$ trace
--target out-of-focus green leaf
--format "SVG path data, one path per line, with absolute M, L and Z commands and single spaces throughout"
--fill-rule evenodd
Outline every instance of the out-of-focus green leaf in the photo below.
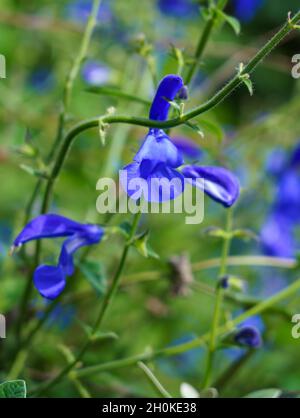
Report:
M 103 295 L 106 289 L 106 279 L 104 273 L 102 264 L 98 262 L 87 260 L 80 263 L 79 267 L 81 271 L 87 280 L 96 291 L 98 295 Z

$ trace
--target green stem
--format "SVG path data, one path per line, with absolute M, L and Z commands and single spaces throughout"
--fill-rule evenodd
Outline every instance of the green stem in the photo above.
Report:
M 227 0 L 219 0 L 216 6 L 214 6 L 210 13 L 210 17 L 207 19 L 200 37 L 198 43 L 194 57 L 193 63 L 190 67 L 185 80 L 185 84 L 188 85 L 192 80 L 196 70 L 198 66 L 212 32 L 216 22 L 218 15 L 218 10 L 222 11 L 226 7 Z
M 165 389 L 153 373 L 147 366 L 146 364 L 141 361 L 140 361 L 137 363 L 140 368 L 141 368 L 152 385 L 158 394 L 164 398 L 172 398 L 171 394 Z
M 103 364 L 87 367 L 74 371 L 74 376 L 81 378 L 90 376 L 101 372 L 114 370 L 133 365 L 140 361 L 148 361 L 160 357 L 178 355 L 192 349 L 206 345 L 209 341 L 210 337 L 210 333 L 207 333 L 202 336 L 195 339 L 189 342 L 178 345 L 174 347 L 170 347 L 150 352 L 143 353 L 130 357 L 105 363 Z M 217 328 L 217 337 L 227 332 L 254 315 L 260 314 L 271 307 L 281 302 L 294 294 L 300 290 L 300 278 L 285 289 L 281 291 L 264 301 L 258 304 L 232 320 L 222 325 Z
M 218 280 L 216 287 L 216 297 L 214 310 L 212 324 L 210 339 L 208 349 L 208 355 L 206 371 L 204 377 L 204 388 L 208 388 L 210 386 L 211 382 L 214 355 L 216 350 L 217 338 L 217 330 L 219 325 L 224 293 L 224 291 Z M 219 275 L 219 279 L 223 277 L 226 273 L 227 265 L 227 259 L 229 255 L 231 239 L 230 237 L 230 233 L 232 229 L 232 210 L 231 208 L 227 210 L 226 233 L 226 237 L 224 238 L 222 252 L 220 268 Z
M 55 155 L 58 148 L 62 140 L 66 117 L 69 107 L 74 84 L 80 70 L 81 63 L 82 63 L 86 56 L 93 32 L 97 22 L 97 17 L 100 6 L 102 0 L 93 0 L 92 8 L 83 36 L 79 51 L 75 58 L 66 80 L 63 97 L 63 107 L 60 114 L 56 139 L 54 142 L 47 159 L 47 163 L 50 164 Z M 21 306 L 17 328 L 17 337 L 19 338 L 32 289 L 32 276 L 30 275 L 27 280 L 27 281 L 21 302 Z M 30 218 L 33 206 L 39 193 L 39 191 L 42 185 L 42 180 L 39 179 L 35 187 L 26 209 L 25 218 L 25 225 Z M 41 214 L 46 213 L 50 204 L 51 192 L 53 186 L 51 177 L 46 185 L 46 189 L 42 203 Z M 41 246 L 41 242 L 37 240 L 35 254 L 35 265 L 38 265 L 40 260 Z
M 34 396 L 39 396 L 54 387 L 60 381 L 66 376 L 70 374 L 71 370 L 75 367 L 82 358 L 92 343 L 96 333 L 99 331 L 100 327 L 109 307 L 111 304 L 116 292 L 121 279 L 122 274 L 131 244 L 136 232 L 141 214 L 139 211 L 135 216 L 131 227 L 131 231 L 128 239 L 126 243 L 117 269 L 109 289 L 105 296 L 101 306 L 100 311 L 89 336 L 85 343 L 73 361 L 68 364 L 58 375 L 44 385 L 40 386 Z

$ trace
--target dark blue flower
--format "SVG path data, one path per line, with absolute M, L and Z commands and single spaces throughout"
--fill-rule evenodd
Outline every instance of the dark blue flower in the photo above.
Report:
M 183 192 L 185 180 L 195 186 L 200 188 L 213 199 L 227 207 L 232 205 L 239 196 L 239 183 L 235 176 L 226 169 L 218 167 L 211 167 L 187 166 L 183 167 L 181 171 L 177 170 L 184 163 L 183 156 L 179 149 L 174 145 L 166 133 L 161 129 L 151 128 L 148 133 L 139 150 L 133 159 L 133 163 L 126 166 L 121 173 L 120 181 L 126 191 L 131 198 L 137 200 L 143 196 L 146 201 L 160 202 L 176 198 Z M 150 119 L 158 121 L 163 121 L 167 120 L 170 105 L 169 101 L 174 100 L 184 84 L 180 76 L 172 75 L 168 75 L 160 82 L 150 110 Z M 141 185 L 141 180 L 145 182 L 146 190 Z M 198 179 L 204 180 L 204 183 L 198 181 Z
M 58 303 L 52 310 L 47 317 L 45 324 L 45 328 L 50 328 L 54 326 L 58 328 L 59 330 L 63 331 L 70 327 L 75 318 L 76 312 L 76 308 L 72 305 L 65 305 Z M 43 298 L 43 309 L 39 308 L 36 313 L 37 319 L 41 319 L 45 318 L 45 308 L 47 308 L 51 302 L 51 301 Z
M 160 11 L 164 14 L 168 16 L 184 18 L 191 17 L 197 13 L 199 9 L 199 4 L 194 0 L 158 0 L 158 7 Z
M 264 3 L 264 0 L 233 0 L 234 6 L 234 12 L 236 17 L 240 20 L 244 22 L 248 22 L 252 20 L 255 16 Z
M 207 166 L 185 166 L 182 171 L 182 172 L 187 179 L 192 179 L 191 182 L 195 186 L 200 188 L 214 200 L 220 203 L 226 207 L 229 207 L 233 205 L 239 196 L 239 183 L 236 177 L 229 171 L 221 167 Z M 203 179 L 204 183 L 196 181 L 199 178 Z
M 67 238 L 63 243 L 57 266 L 49 265 L 42 265 L 37 267 L 34 273 L 34 282 L 35 286 L 42 296 L 48 299 L 55 299 L 63 290 L 66 284 L 66 277 L 71 276 L 74 272 L 74 266 L 73 255 L 81 247 L 99 243 L 103 236 L 103 229 L 97 225 L 79 223 L 59 215 L 53 214 L 46 214 L 37 217 L 28 223 L 14 241 L 14 247 L 19 247 L 27 242 L 40 239 L 47 238 L 65 237 Z
M 265 223 L 262 228 L 261 235 L 261 242 L 264 253 L 268 255 L 282 257 L 293 257 L 297 249 L 298 243 L 295 237 L 295 230 L 300 221 L 300 147 L 298 143 L 290 156 L 282 150 L 275 150 L 268 159 L 268 166 L 269 170 L 274 176 L 277 182 L 277 186 L 276 195 L 269 215 Z
M 96 61 L 90 60 L 84 64 L 84 65 L 82 69 L 82 76 L 85 82 L 90 85 L 93 86 L 100 86 L 108 82 L 110 77 L 110 73 L 111 73 L 110 69 L 104 65 Z
M 251 348 L 259 348 L 262 344 L 262 340 L 261 335 L 259 331 L 256 327 L 252 326 L 244 326 L 237 330 L 237 331 L 234 336 L 234 340 L 237 344 Z
M 262 228 L 260 236 L 261 242 L 262 247 L 264 254 L 271 256 L 278 257 L 284 257 L 291 258 L 295 255 L 296 245 L 293 235 L 293 229 L 290 220 L 283 215 L 278 212 L 274 211 L 268 218 Z

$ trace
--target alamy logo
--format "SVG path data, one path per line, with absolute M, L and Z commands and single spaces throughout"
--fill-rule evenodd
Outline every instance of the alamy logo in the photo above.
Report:
M 4 315 L 0 314 L 0 339 L 2 339 L 6 338 L 6 320 Z
M 4 55 L 0 54 L 0 78 L 4 79 L 5 77 L 6 79 L 6 59 Z
M 292 58 L 292 63 L 295 64 L 292 68 L 292 77 L 296 79 L 299 79 L 300 77 L 300 54 L 295 54 Z

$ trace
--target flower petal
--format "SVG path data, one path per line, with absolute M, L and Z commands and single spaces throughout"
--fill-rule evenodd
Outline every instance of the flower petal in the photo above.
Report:
M 66 284 L 65 275 L 63 269 L 59 266 L 55 266 L 41 265 L 35 270 L 34 275 L 33 281 L 35 286 L 41 295 L 46 298 L 52 300 L 59 296 L 63 290 Z
M 163 163 L 171 167 L 176 168 L 183 164 L 183 158 L 180 152 L 177 148 L 172 142 L 166 133 L 162 130 L 150 129 L 143 143 L 134 158 L 134 161 L 141 163 L 144 159 L 152 161 L 152 168 L 158 164 Z
M 150 165 L 146 168 L 147 159 L 141 164 L 135 162 L 125 167 L 120 175 L 120 183 L 129 196 L 135 200 L 139 199 L 143 196 L 146 201 L 153 202 L 161 202 L 174 199 L 182 193 L 184 189 L 184 177 L 177 171 L 163 164 L 159 164 L 154 168 Z
M 167 120 L 170 106 L 168 100 L 173 101 L 178 93 L 184 85 L 182 78 L 177 75 L 168 75 L 162 79 L 157 89 L 156 94 L 153 100 L 149 115 L 149 118 L 153 120 L 163 121 Z
M 18 246 L 32 240 L 38 240 L 36 239 L 46 238 L 63 237 L 71 235 L 82 228 L 81 224 L 59 215 L 53 214 L 45 214 L 37 217 L 28 223 L 14 241 L 14 245 Z
M 290 221 L 284 216 L 274 211 L 270 216 L 262 228 L 260 237 L 263 250 L 264 254 L 272 256 L 292 258 L 295 254 L 296 250 L 296 244 L 293 236 L 292 229 L 292 225 Z
M 182 173 L 191 184 L 200 188 L 214 200 L 220 203 L 226 207 L 232 206 L 238 198 L 240 187 L 236 176 L 226 169 L 220 167 L 206 166 L 187 166 L 183 168 Z M 205 180 L 202 182 L 196 182 L 197 178 Z
M 74 269 L 73 254 L 81 247 L 90 245 L 98 243 L 101 239 L 103 235 L 103 230 L 95 225 L 89 225 L 91 230 L 86 230 L 85 232 L 80 234 L 76 234 L 64 241 L 59 259 L 59 265 L 63 269 L 64 273 L 68 276 L 72 275 L 74 273 Z

